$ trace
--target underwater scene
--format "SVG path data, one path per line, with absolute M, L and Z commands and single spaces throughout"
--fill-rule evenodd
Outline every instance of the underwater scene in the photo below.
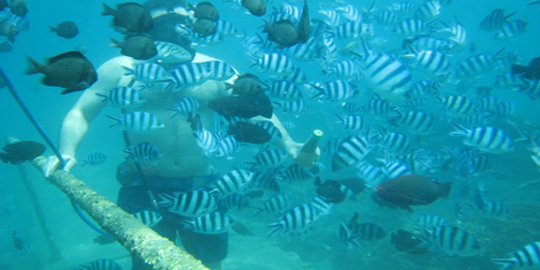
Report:
M 451 269 L 483 270 L 540 269 L 540 59 L 540 1 L 390 0 L 367 1 L 351 0 L 135 0 L 131 2 L 112 0 L 0 0 L 0 154 L 0 270 L 112 270 L 171 269 L 256 270 Z

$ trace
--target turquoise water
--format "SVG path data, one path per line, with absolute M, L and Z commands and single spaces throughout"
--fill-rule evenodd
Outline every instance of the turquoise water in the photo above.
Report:
M 458 192 L 469 180 L 457 177 L 456 172 L 437 170 L 430 174 L 438 180 L 454 182 L 453 190 L 448 200 L 439 200 L 428 206 L 415 206 L 415 213 L 378 207 L 369 197 L 372 191 L 369 187 L 354 201 L 349 200 L 334 206 L 329 214 L 320 218 L 305 237 L 294 237 L 277 234 L 268 239 L 266 225 L 276 221 L 276 216 L 261 215 L 254 219 L 251 209 L 230 212 L 232 216 L 250 228 L 256 234 L 250 238 L 231 232 L 229 255 L 224 263 L 224 269 L 387 269 L 498 269 L 489 259 L 503 257 L 507 253 L 540 239 L 539 192 L 540 188 L 538 167 L 531 161 L 528 141 L 515 142 L 516 151 L 492 155 L 494 163 L 491 170 L 472 177 L 470 181 L 482 180 L 486 183 L 487 195 L 491 200 L 503 202 L 508 206 L 509 214 L 503 217 L 468 216 L 460 219 L 454 215 L 454 206 L 459 198 Z M 109 26 L 110 18 L 100 16 L 102 2 L 77 0 L 35 1 L 28 1 L 30 30 L 18 35 L 12 52 L 0 54 L 0 66 L 6 72 L 21 96 L 53 141 L 57 141 L 62 119 L 81 94 L 60 95 L 58 89 L 39 84 L 40 75 L 24 76 L 27 55 L 40 61 L 82 45 L 89 49 L 85 56 L 96 66 L 119 54 L 118 49 L 109 47 L 109 37 L 121 37 Z M 130 260 L 127 252 L 117 243 L 102 246 L 92 243 L 97 234 L 84 224 L 72 209 L 67 198 L 30 166 L 26 166 L 42 207 L 54 242 L 63 255 L 60 261 L 50 261 L 50 251 L 20 178 L 19 172 L 15 166 L 2 165 L 0 176 L 0 207 L 7 207 L 13 214 L 0 221 L 0 264 L 11 264 L 13 269 L 71 269 L 82 263 L 105 258 L 117 260 L 125 269 L 130 269 Z M 523 65 L 540 55 L 539 17 L 540 5 L 525 7 L 527 1 L 474 1 L 454 0 L 451 5 L 442 7 L 441 20 L 450 21 L 454 19 L 466 28 L 470 42 L 475 44 L 476 53 L 493 54 L 503 47 L 505 52 L 515 52 Z M 435 251 L 422 255 L 407 255 L 399 252 L 390 244 L 389 233 L 399 228 L 421 232 L 415 220 L 424 213 L 444 216 L 451 224 L 467 230 L 475 235 L 487 250 L 481 255 L 464 258 Z M 124 158 L 122 137 L 118 129 L 108 128 L 110 121 L 105 115 L 119 115 L 116 109 L 106 108 L 94 121 L 78 151 L 79 161 L 95 151 L 104 152 L 108 158 L 104 164 L 97 166 L 75 166 L 72 173 L 115 202 L 120 186 L 115 179 L 116 167 Z M 305 141 L 315 127 L 325 131 L 324 139 L 345 137 L 343 129 L 335 123 L 335 113 L 344 114 L 339 102 L 324 103 L 307 99 L 309 110 L 299 115 L 277 113 L 281 120 L 293 122 L 296 127 L 288 131 L 297 142 Z M 521 132 L 537 131 L 540 124 L 538 101 L 509 90 L 494 89 L 491 94 L 501 100 L 512 100 L 515 110 L 509 120 L 495 124 L 516 139 L 522 136 Z M 336 235 L 339 224 L 348 220 L 354 211 L 361 213 L 360 222 L 374 222 L 385 229 L 387 237 L 377 242 L 363 242 L 363 249 L 347 250 Z M 504 9 L 507 13 L 518 11 L 512 18 L 528 21 L 528 32 L 514 39 L 503 41 L 493 39 L 491 34 L 478 29 L 478 23 L 494 8 Z M 0 92 L 0 134 L 14 136 L 26 140 L 42 141 L 6 90 Z M 228 62 L 241 72 L 251 72 L 265 77 L 251 62 L 244 52 L 241 38 L 228 36 L 222 44 L 196 47 L 197 51 Z M 463 147 L 461 138 L 447 135 L 453 128 L 442 113 L 437 118 L 437 133 L 412 139 L 416 147 L 434 152 L 446 146 Z M 247 33 L 258 33 L 262 21 L 230 3 L 214 2 L 222 17 Z M 286 193 L 295 194 L 294 203 L 307 203 L 315 194 L 312 184 L 308 182 L 290 182 L 285 188 Z M 48 27 L 67 20 L 75 21 L 81 33 L 72 40 L 62 39 L 49 32 Z M 376 25 L 374 35 L 388 40 L 382 48 L 387 53 L 400 54 L 401 42 L 389 29 Z M 13 258 L 14 249 L 11 242 L 12 229 L 35 247 L 30 254 Z M 319 71 L 319 62 L 295 62 L 304 70 L 310 81 L 325 81 Z M 329 157 L 324 155 L 321 160 L 327 168 L 321 173 L 322 178 L 339 179 L 354 176 L 354 171 L 331 173 Z M 371 95 L 365 82 L 358 84 L 362 94 L 351 100 L 358 104 L 365 104 Z M 251 160 L 258 147 L 247 147 L 237 154 L 237 160 Z M 490 73 L 476 80 L 474 86 L 491 86 L 497 73 Z M 225 172 L 237 161 L 213 160 L 215 166 Z M 467 51 L 450 58 L 453 66 L 472 54 Z M 316 12 L 320 2 L 309 1 L 313 18 L 324 18 Z M 377 1 L 376 7 L 383 9 L 395 1 Z M 420 72 L 413 71 L 414 82 L 424 78 Z M 353 5 L 367 7 L 372 3 L 349 1 Z M 121 1 L 107 1 L 112 6 Z M 44 155 L 51 155 L 53 151 L 48 150 Z M 299 1 L 290 4 L 301 6 Z M 282 3 L 274 1 L 276 7 Z M 437 104 L 427 104 L 431 108 Z

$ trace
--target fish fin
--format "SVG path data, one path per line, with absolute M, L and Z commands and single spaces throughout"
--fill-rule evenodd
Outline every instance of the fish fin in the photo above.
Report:
M 87 58 L 81 53 L 77 51 L 70 51 L 53 57 L 48 59 L 47 64 L 50 65 L 58 61 L 65 59 L 75 58 L 79 58 L 87 60 Z
M 65 89 L 60 93 L 63 95 L 79 91 L 83 90 L 85 89 Z
M 109 6 L 104 3 L 102 3 L 103 9 L 102 13 L 101 14 L 102 16 L 113 15 L 113 17 L 116 12 L 116 10 L 115 10 Z
M 411 206 L 405 205 L 400 205 L 401 208 L 408 211 L 409 212 L 415 212 L 409 207 Z
M 7 163 L 9 162 L 9 158 L 7 154 L 5 153 L 0 153 L 0 159 L 1 159 L 3 163 Z
M 35 60 L 28 56 L 28 60 L 30 64 L 30 67 L 26 70 L 26 74 L 29 75 L 38 73 L 42 73 L 43 69 L 45 66 L 41 64 Z
M 514 259 L 489 259 L 493 262 L 503 267 L 502 270 L 508 270 L 513 268 L 516 264 L 516 263 Z

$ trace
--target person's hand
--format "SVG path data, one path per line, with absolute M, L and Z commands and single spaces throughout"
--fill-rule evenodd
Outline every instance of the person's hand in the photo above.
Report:
M 45 177 L 49 177 L 53 172 L 57 170 L 60 165 L 60 161 L 57 157 L 53 155 L 54 156 L 49 156 L 46 162 L 42 168 L 43 174 L 44 172 Z M 64 170 L 68 172 L 74 167 L 77 162 L 77 160 L 73 156 L 65 154 L 62 154 L 62 157 L 66 163 L 63 169 Z

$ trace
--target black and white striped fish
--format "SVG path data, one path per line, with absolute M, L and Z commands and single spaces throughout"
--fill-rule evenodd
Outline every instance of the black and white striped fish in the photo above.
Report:
M 345 100 L 355 96 L 358 92 L 356 85 L 350 83 L 344 80 L 338 79 L 338 80 L 327 82 L 320 86 L 313 84 L 312 85 L 318 92 L 311 98 L 313 99 L 318 98 L 322 98 L 326 100 L 336 101 Z
M 339 24 L 340 26 L 340 21 L 341 19 L 339 14 L 336 10 L 331 8 L 329 9 L 325 8 L 323 4 L 321 4 L 321 8 L 318 12 L 326 17 L 326 19 L 324 19 L 324 21 L 327 25 L 333 27 L 337 27 Z
M 337 149 L 337 150 L 332 157 L 332 171 L 340 171 L 345 169 L 351 167 L 358 165 L 363 159 L 371 150 L 371 147 L 368 142 L 367 138 L 359 134 L 353 135 L 341 140 Z
M 385 10 L 377 12 L 370 16 L 377 24 L 387 26 L 393 25 L 399 22 L 401 19 L 398 13 L 394 11 Z
M 291 73 L 297 68 L 294 64 L 285 54 L 279 53 L 268 53 L 257 59 L 253 59 L 255 63 L 251 66 L 257 65 L 267 72 L 277 75 L 283 76 Z
M 181 63 L 189 61 L 193 58 L 193 55 L 189 52 L 183 47 L 177 44 L 168 42 L 160 41 L 154 41 L 158 53 L 155 58 L 156 62 L 169 63 Z
M 449 226 L 441 226 L 425 230 L 426 236 L 429 242 L 433 247 L 450 255 L 455 255 L 463 257 L 467 257 L 476 256 L 484 252 L 484 250 L 476 237 L 468 231 L 457 227 Z
M 124 150 L 125 153 L 129 155 L 126 157 L 136 162 L 154 162 L 160 159 L 162 155 L 155 146 L 148 142 L 144 142 L 137 145 L 131 146 Z
M 152 227 L 158 224 L 163 218 L 158 212 L 148 210 L 145 210 L 137 212 L 134 215 L 139 221 L 149 227 Z
M 340 121 L 336 122 L 342 124 L 345 129 L 355 132 L 362 131 L 364 128 L 364 121 L 361 115 L 350 115 L 346 117 L 342 117 L 338 114 L 336 114 L 336 115 Z
M 188 62 L 179 65 L 169 72 L 172 79 L 172 84 L 170 85 L 168 90 L 177 91 L 184 89 L 184 88 L 202 84 L 207 81 L 211 74 L 206 68 L 204 63 L 199 63 Z
M 525 33 L 526 33 L 527 29 L 528 22 L 526 22 L 522 20 L 515 20 L 507 23 L 503 25 L 503 27 L 494 34 L 494 38 L 497 39 L 505 40 L 517 37 Z
M 367 48 L 367 44 L 363 40 L 363 53 L 354 53 L 362 58 L 361 70 L 366 79 L 380 98 L 392 101 L 393 100 L 401 100 L 405 99 L 412 85 L 412 76 L 408 68 L 399 61 L 385 54 L 379 54 L 371 51 Z
M 280 231 L 284 234 L 301 235 L 305 234 L 311 227 L 314 222 L 318 219 L 319 215 L 318 211 L 310 204 L 302 204 L 295 207 L 281 215 L 278 222 L 274 223 L 268 225 L 269 228 L 275 228 L 267 234 L 270 236 L 279 231 Z
M 302 93 L 298 87 L 294 83 L 287 80 L 274 80 L 270 86 L 269 91 L 271 95 L 284 100 L 297 100 L 301 98 L 302 98 Z
M 400 133 L 393 132 L 382 135 L 379 139 L 378 137 L 379 143 L 377 143 L 391 153 L 404 153 L 410 151 L 412 144 L 410 138 L 404 134 Z M 376 142 L 377 138 L 373 138 Z
M 477 110 L 477 106 L 471 99 L 466 96 L 462 95 L 449 95 L 445 97 L 440 97 L 438 98 L 441 103 L 446 111 L 452 114 L 465 115 L 469 115 L 473 113 Z
M 438 51 L 424 50 L 426 51 L 415 52 L 415 53 L 403 55 L 404 58 L 413 59 L 409 64 L 414 67 L 419 69 L 430 75 L 437 77 L 447 75 L 450 69 L 450 63 L 448 59 L 444 53 Z
M 304 112 L 307 109 L 305 101 L 303 99 L 299 99 L 294 101 L 278 102 L 274 102 L 277 108 L 281 109 L 283 112 L 298 113 Z
M 290 73 L 279 77 L 280 79 L 285 80 L 292 82 L 296 84 L 304 84 L 306 81 L 307 83 L 307 75 L 303 72 L 301 68 L 297 67 Z
M 177 193 L 173 195 L 164 194 L 160 194 L 159 197 L 162 200 L 158 202 L 159 207 L 167 208 L 171 212 L 180 215 L 190 217 L 199 217 L 207 214 L 214 211 L 217 207 L 217 203 L 215 197 L 209 192 L 202 190 L 197 190 L 183 193 Z
M 480 54 L 469 57 L 460 63 L 456 68 L 455 72 L 456 78 L 461 79 L 466 79 L 471 80 L 491 71 L 497 67 L 497 61 L 496 63 L 497 56 L 501 53 L 502 49 L 492 56 L 485 54 Z
M 118 107 L 122 109 L 131 109 L 136 108 L 140 106 L 146 102 L 146 99 L 143 94 L 139 91 L 131 87 L 120 87 L 111 89 L 107 95 L 99 93 L 95 94 L 103 98 L 103 102 L 108 101 L 109 105 L 114 107 Z
M 322 67 L 322 72 L 327 75 L 330 76 L 336 76 L 342 79 L 358 79 L 359 71 L 357 64 L 352 60 L 344 60 L 339 62 L 335 63 L 333 67 L 325 67 L 327 66 Z
M 142 111 L 137 111 L 124 114 L 123 118 L 116 118 L 112 116 L 108 115 L 106 116 L 116 121 L 116 123 L 110 125 L 109 127 L 118 125 L 122 126 L 124 130 L 139 133 L 147 133 L 164 128 L 165 126 L 156 116 L 150 113 Z
M 362 18 L 361 14 L 355 6 L 350 4 L 342 4 L 342 5 L 335 8 L 335 10 L 341 12 L 341 13 L 343 16 L 344 17 L 350 21 L 355 22 L 357 22 L 361 20 Z
M 212 184 L 214 188 L 213 192 L 217 192 L 219 197 L 223 197 L 229 194 L 236 193 L 241 193 L 248 185 L 252 179 L 253 173 L 250 171 L 242 169 L 233 170 L 225 174 L 219 178 L 216 182 Z
M 393 32 L 397 35 L 404 38 L 409 39 L 419 36 L 424 36 L 430 33 L 431 31 L 428 24 L 423 19 L 417 18 L 410 18 L 401 21 L 394 26 Z
M 406 163 L 401 160 L 397 159 L 378 159 L 378 161 L 382 163 L 384 167 L 382 169 L 383 171 L 386 175 L 388 179 L 392 179 L 396 178 L 400 176 L 412 174 L 413 172 Z
M 501 266 L 503 270 L 522 269 L 536 268 L 540 266 L 540 242 L 534 242 L 523 247 L 518 250 L 508 254 L 509 258 L 501 259 L 490 259 L 495 263 Z
M 440 14 L 440 10 L 441 6 L 439 0 L 432 0 L 426 2 L 418 8 L 416 12 L 415 13 L 415 17 L 421 18 L 425 19 L 425 18 L 429 19 L 437 16 Z
M 171 116 L 171 118 L 172 118 L 177 115 L 178 115 L 182 118 L 188 116 L 188 115 L 196 112 L 199 107 L 199 103 L 197 99 L 193 97 L 189 96 L 185 97 L 175 104 L 175 108 L 168 109 L 174 112 Z
M 357 175 L 363 179 L 370 187 L 376 187 L 389 178 L 387 176 L 384 172 L 379 166 L 376 166 L 366 162 L 361 162 L 357 167 Z
M 365 109 L 366 111 L 375 116 L 384 116 L 390 113 L 391 111 L 391 103 L 383 99 L 381 99 L 377 97 L 374 97 L 366 104 Z
M 263 203 L 263 207 L 258 210 L 260 210 L 257 214 L 261 213 L 262 212 L 271 213 L 280 212 L 284 210 L 290 205 L 291 201 L 291 200 L 290 196 L 283 194 L 279 194 L 267 200 Z
M 398 121 L 397 119 L 397 124 L 403 128 L 407 132 L 417 135 L 422 135 L 429 134 L 435 131 L 434 128 L 434 115 L 431 113 L 422 111 L 414 110 L 410 110 L 402 114 L 398 112 L 400 115 Z
M 391 11 L 394 11 L 400 13 L 400 15 L 405 16 L 412 15 L 418 8 L 418 6 L 413 2 L 403 2 L 399 3 L 394 3 L 387 8 Z
M 169 82 L 171 79 L 167 70 L 158 64 L 154 63 L 142 63 L 136 65 L 133 69 L 125 67 L 126 71 L 125 75 L 133 75 L 136 80 L 146 84 L 152 85 L 156 82 Z
M 218 234 L 227 232 L 233 225 L 235 221 L 228 215 L 224 213 L 220 212 L 213 212 L 206 215 L 198 217 L 193 220 L 186 221 L 186 227 L 192 230 L 197 233 L 208 234 Z
M 276 193 L 280 193 L 281 189 L 275 178 L 273 174 L 268 171 L 256 171 L 254 172 L 253 173 L 252 179 L 250 182 L 248 186 L 248 190 L 267 190 Z
M 107 158 L 107 157 L 104 153 L 100 152 L 96 152 L 87 156 L 86 160 L 82 160 L 82 166 L 89 165 L 93 165 L 91 166 L 98 165 L 99 165 L 105 162 Z
M 205 62 L 203 63 L 208 73 L 207 79 L 222 81 L 228 80 L 229 79 L 233 77 L 236 73 L 232 66 L 229 64 L 223 61 L 219 61 L 215 60 L 217 61 L 213 61 Z
M 416 39 L 411 43 L 410 44 L 411 48 L 412 48 L 417 51 L 422 51 L 426 50 L 439 51 L 444 53 L 448 53 L 451 52 L 454 47 L 454 46 L 449 40 L 436 38 L 435 37 L 431 37 L 427 36 L 429 37 L 421 37 L 417 39 Z
M 229 210 L 240 209 L 246 207 L 250 205 L 249 201 L 244 195 L 237 193 L 233 193 L 226 196 L 218 201 L 218 212 L 222 212 L 224 213 L 228 211 Z
M 238 33 L 238 29 L 230 22 L 221 20 L 218 20 L 214 22 L 214 24 L 216 27 L 216 32 L 219 32 L 222 36 L 226 37 L 229 36 L 233 36 L 237 34 Z
M 452 123 L 457 130 L 450 133 L 451 136 L 461 136 L 465 137 L 464 144 L 478 149 L 490 153 L 502 153 L 512 151 L 514 150 L 513 142 L 509 135 L 503 130 L 498 128 L 492 127 L 477 127 L 473 129 L 468 129 L 463 127 L 456 123 Z
M 217 142 L 213 152 L 214 156 L 219 157 L 224 157 L 228 158 L 232 155 L 238 151 L 241 145 L 240 144 L 234 137 L 235 136 L 227 136 Z
M 94 261 L 81 265 L 77 268 L 74 270 L 122 270 L 122 267 L 116 262 L 112 260 L 108 259 L 102 259 Z
M 276 178 L 281 181 L 299 181 L 311 179 L 315 176 L 314 175 L 310 170 L 303 166 L 296 164 L 292 164 L 286 168 L 281 170 L 277 176 L 276 174 Z
M 255 165 L 264 169 L 269 168 L 276 167 L 280 165 L 284 162 L 287 157 L 287 154 L 281 150 L 277 148 L 270 148 L 267 146 L 263 148 L 262 148 L 257 155 L 254 156 L 255 160 L 254 165 Z
M 374 35 L 374 30 L 373 25 L 359 21 L 355 22 L 349 22 L 338 25 L 338 26 L 334 33 L 338 39 L 353 39 L 361 37 L 370 37 Z
M 256 125 L 261 127 L 268 132 L 268 133 L 271 137 L 272 140 L 280 140 L 282 137 L 281 131 L 271 122 L 269 121 L 260 121 L 256 123 Z
M 446 219 L 436 215 L 432 215 L 428 214 L 429 215 L 423 215 L 418 218 L 418 220 L 419 224 L 425 228 L 434 227 L 438 227 L 446 225 Z
M 502 28 L 504 24 L 508 23 L 507 22 L 507 19 L 514 14 L 516 13 L 514 12 L 509 14 L 505 16 L 504 14 L 504 10 L 502 9 L 495 9 L 487 15 L 479 24 L 480 28 L 486 31 L 496 31 Z

